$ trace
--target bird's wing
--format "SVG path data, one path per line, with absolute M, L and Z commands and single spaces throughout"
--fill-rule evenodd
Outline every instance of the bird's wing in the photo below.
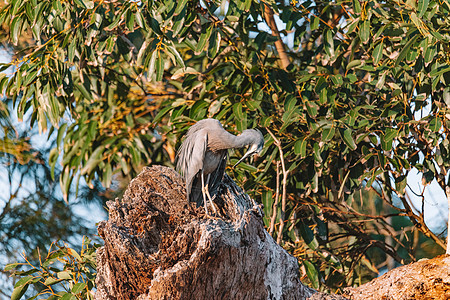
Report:
M 178 153 L 177 169 L 185 179 L 186 183 L 186 189 L 188 201 L 191 192 L 192 182 L 197 174 L 203 167 L 203 163 L 205 155 L 207 148 L 208 138 L 207 134 L 205 130 L 200 130 L 194 132 L 190 134 L 189 132 Z
M 227 149 L 224 153 L 218 166 L 210 175 L 209 184 L 208 189 L 211 196 L 212 197 L 216 194 L 220 184 L 222 181 L 225 171 L 227 161 L 228 157 L 228 152 Z

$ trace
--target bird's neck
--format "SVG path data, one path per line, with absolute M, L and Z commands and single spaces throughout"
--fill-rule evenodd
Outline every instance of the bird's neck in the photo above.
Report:
M 210 150 L 215 152 L 228 149 L 237 148 L 242 148 L 252 143 L 245 134 L 243 134 L 236 136 L 228 132 L 224 131 L 221 134 L 209 136 L 208 146 Z
M 234 144 L 232 148 L 241 148 L 251 144 L 252 142 L 245 133 L 243 133 L 235 137 L 235 139 Z

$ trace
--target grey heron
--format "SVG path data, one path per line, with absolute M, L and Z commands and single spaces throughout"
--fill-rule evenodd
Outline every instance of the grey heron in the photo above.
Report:
M 177 153 L 177 171 L 185 178 L 187 197 L 187 201 L 195 201 L 199 207 L 202 199 L 205 209 L 206 215 L 208 215 L 207 203 L 206 198 L 208 198 L 216 215 L 217 211 L 212 200 L 211 196 L 215 194 L 224 174 L 228 153 L 228 149 L 250 146 L 244 155 L 233 167 L 235 167 L 246 158 L 261 151 L 264 145 L 264 138 L 261 132 L 256 129 L 246 129 L 241 134 L 236 136 L 226 131 L 218 120 L 214 119 L 205 119 L 199 121 L 188 129 L 186 137 Z

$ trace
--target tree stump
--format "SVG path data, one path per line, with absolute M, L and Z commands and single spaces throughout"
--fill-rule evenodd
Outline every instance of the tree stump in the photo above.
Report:
M 275 242 L 263 226 L 261 209 L 226 174 L 215 201 L 222 215 L 220 218 L 205 218 L 203 207 L 198 209 L 194 203 L 187 203 L 183 181 L 180 175 L 173 170 L 163 166 L 155 166 L 143 170 L 136 178 L 131 181 L 122 199 L 108 202 L 109 220 L 101 222 L 98 227 L 99 234 L 106 244 L 97 251 L 97 291 L 95 295 L 96 300 L 161 299 L 305 299 L 317 292 L 305 286 L 299 280 L 298 261 Z
M 182 178 L 174 170 L 161 166 L 155 166 L 143 170 L 129 185 L 122 200 L 108 201 L 109 220 L 99 223 L 98 232 L 106 244 L 97 250 L 97 271 L 95 300 L 194 299 L 306 299 L 310 300 L 339 299 L 400 299 L 450 299 L 450 256 L 446 255 L 397 268 L 357 288 L 346 288 L 343 296 L 320 293 L 303 285 L 299 278 L 297 260 L 276 243 L 263 227 L 261 208 L 226 175 L 220 187 L 215 202 L 223 216 L 219 218 L 205 218 L 203 208 L 197 208 L 195 204 L 187 202 Z

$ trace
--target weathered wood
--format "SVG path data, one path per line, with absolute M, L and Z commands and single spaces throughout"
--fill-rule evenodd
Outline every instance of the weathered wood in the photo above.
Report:
M 344 292 L 345 296 L 355 300 L 377 300 L 381 299 L 392 300 L 411 300 L 416 299 L 443 300 L 450 299 L 450 255 L 443 255 L 430 259 L 422 259 L 417 262 L 396 268 L 377 278 L 357 288 L 347 288 Z
M 219 195 L 215 201 L 224 217 L 215 219 L 205 218 L 203 209 L 186 202 L 185 190 L 180 176 L 174 170 L 165 167 L 157 166 L 144 169 L 129 185 L 121 201 L 117 200 L 108 202 L 109 220 L 99 223 L 98 232 L 106 244 L 97 251 L 97 261 L 98 267 L 96 300 L 115 299 L 305 299 L 316 292 L 300 283 L 297 260 L 276 243 L 264 228 L 260 208 L 226 175 L 219 191 Z

